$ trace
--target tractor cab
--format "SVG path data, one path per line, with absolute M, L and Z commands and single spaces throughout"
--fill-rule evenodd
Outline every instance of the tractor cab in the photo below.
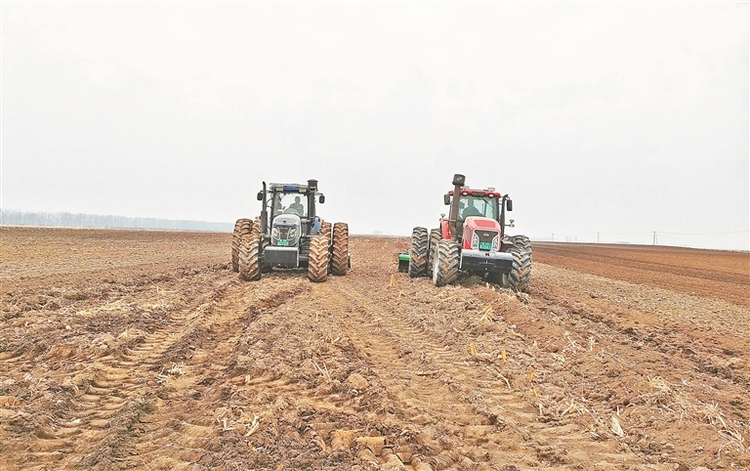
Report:
M 290 215 L 295 215 L 304 219 L 314 219 L 316 216 L 316 196 L 319 203 L 324 203 L 326 197 L 321 193 L 316 191 L 316 187 L 311 189 L 309 185 L 291 184 L 280 184 L 270 183 L 268 190 L 270 194 L 269 201 L 269 210 L 271 214 L 271 221 L 281 214 Z
M 304 237 L 317 234 L 320 227 L 320 218 L 316 216 L 316 198 L 318 203 L 324 203 L 326 197 L 317 191 L 317 180 L 309 180 L 306 185 L 302 184 L 271 183 L 258 194 L 258 200 L 262 201 L 261 222 L 261 232 L 269 236 L 271 246 L 293 247 L 298 246 Z
M 490 190 L 478 190 L 466 188 L 462 188 L 459 194 L 457 210 L 455 214 L 456 228 L 456 234 L 459 240 L 463 238 L 464 226 L 469 218 L 481 218 L 490 220 L 481 225 L 485 227 L 494 226 L 500 226 L 490 221 L 500 221 L 500 212 L 499 207 L 501 199 L 501 194 Z M 450 220 L 454 219 L 453 214 L 445 221 L 443 238 L 447 239 L 450 238 Z M 454 191 L 451 191 L 447 195 L 449 205 L 455 195 Z M 450 206 L 452 211 L 454 206 Z
M 444 197 L 444 203 L 450 206 L 450 214 L 448 218 L 441 218 L 441 233 L 443 239 L 453 239 L 458 241 L 464 248 L 494 251 L 500 250 L 500 245 L 503 238 L 505 225 L 505 210 L 512 210 L 512 202 L 507 195 L 502 195 L 493 188 L 483 189 L 473 189 L 461 186 L 460 181 L 455 189 L 448 192 Z
M 461 195 L 459 202 L 459 211 L 457 216 L 457 220 L 463 221 L 468 217 L 483 217 L 498 220 L 498 194 L 483 195 L 475 190 L 466 190 L 472 192 L 467 195 Z

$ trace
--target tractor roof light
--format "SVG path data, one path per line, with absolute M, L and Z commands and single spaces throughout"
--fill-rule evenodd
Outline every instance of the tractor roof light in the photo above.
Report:
M 481 196 L 501 198 L 502 194 L 493 190 L 495 189 L 493 188 L 481 190 L 479 189 L 463 188 L 459 191 L 461 196 Z M 449 190 L 447 194 L 450 196 L 454 196 L 454 190 Z

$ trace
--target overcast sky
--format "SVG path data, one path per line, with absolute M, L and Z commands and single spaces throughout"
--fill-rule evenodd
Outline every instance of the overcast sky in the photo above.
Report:
M 320 213 L 327 220 L 348 222 L 352 233 L 410 234 L 413 225 L 436 226 L 453 173 L 464 173 L 471 187 L 494 187 L 513 198 L 517 233 L 566 240 L 619 241 L 650 243 L 656 230 L 659 243 L 748 249 L 750 209 L 749 127 L 749 10 L 746 2 L 176 2 L 2 2 L 2 208 L 228 222 L 257 215 L 260 182 L 293 182 L 316 178 L 327 200 Z

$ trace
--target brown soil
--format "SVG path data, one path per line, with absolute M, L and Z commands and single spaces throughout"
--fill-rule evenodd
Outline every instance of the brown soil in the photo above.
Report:
M 458 285 L 440 288 L 397 271 L 396 254 L 409 246 L 406 238 L 353 236 L 350 242 L 353 267 L 347 275 L 314 285 L 301 272 L 267 273 L 259 282 L 242 282 L 230 268 L 231 234 L 181 232 L 0 228 L 0 470 L 78 469 L 295 469 L 648 470 L 750 469 L 750 306 L 748 296 L 750 254 L 655 247 L 535 243 L 532 282 L 529 294 L 517 294 L 463 275 Z

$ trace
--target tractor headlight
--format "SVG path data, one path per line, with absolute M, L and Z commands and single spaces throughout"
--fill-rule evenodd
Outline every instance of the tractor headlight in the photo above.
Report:
M 491 250 L 492 252 L 499 250 L 500 242 L 500 238 L 499 234 L 492 239 Z
M 295 244 L 299 235 L 298 233 L 298 229 L 295 225 L 295 227 L 291 227 L 288 232 L 288 239 L 290 243 L 291 244 Z
M 474 250 L 478 250 L 479 246 L 479 237 L 477 233 L 475 231 L 472 235 L 471 244 L 471 248 Z
M 271 235 L 272 243 L 278 239 L 279 235 L 279 228 L 277 227 L 273 227 L 271 233 Z

